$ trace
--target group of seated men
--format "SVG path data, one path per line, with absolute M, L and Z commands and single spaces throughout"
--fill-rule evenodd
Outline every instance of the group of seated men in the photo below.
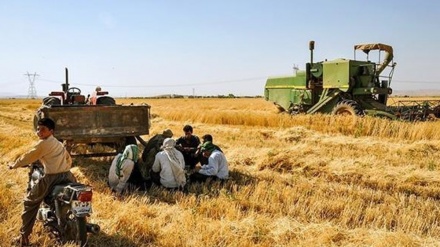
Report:
M 124 152 L 119 154 L 114 158 L 109 171 L 109 185 L 116 196 L 120 196 L 129 185 L 133 185 L 139 188 L 144 188 L 148 187 L 153 183 L 169 189 L 183 189 L 188 182 L 203 182 L 209 179 L 214 180 L 218 179 L 223 180 L 227 179 L 229 175 L 228 162 L 223 152 L 217 145 L 213 144 L 212 136 L 207 134 L 202 137 L 202 143 L 197 136 L 193 134 L 193 128 L 189 125 L 185 125 L 183 129 L 184 135 L 174 141 L 172 131 L 168 129 L 152 137 L 146 144 L 140 160 L 139 157 L 139 149 L 137 145 L 133 144 L 126 146 Z

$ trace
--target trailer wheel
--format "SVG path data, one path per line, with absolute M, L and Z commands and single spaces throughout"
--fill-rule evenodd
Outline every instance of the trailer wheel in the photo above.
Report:
M 101 96 L 103 97 L 99 97 L 96 102 L 97 105 L 115 105 L 116 103 L 114 98 L 107 96 Z
M 356 101 L 352 100 L 342 100 L 333 108 L 332 113 L 334 115 L 339 115 L 356 116 L 354 115 L 360 116 L 364 116 L 365 114 L 362 108 L 361 107 Z
M 128 136 L 123 138 L 119 141 L 114 143 L 113 146 L 115 148 L 116 152 L 121 153 L 123 152 L 126 146 L 132 144 L 137 145 L 137 142 L 135 136 Z
M 440 105 L 437 105 L 435 108 L 434 106 L 433 113 L 436 118 L 440 118 Z
M 132 144 L 137 145 L 137 142 L 135 137 L 133 136 L 128 136 L 130 137 L 126 137 L 125 142 L 125 146 L 130 145 Z

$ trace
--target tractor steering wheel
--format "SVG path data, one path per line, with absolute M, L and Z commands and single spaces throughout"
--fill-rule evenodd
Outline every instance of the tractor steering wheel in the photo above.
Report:
M 81 94 L 81 90 L 79 88 L 75 87 L 72 87 L 68 89 L 67 92 L 68 94 L 72 94 L 79 95 Z

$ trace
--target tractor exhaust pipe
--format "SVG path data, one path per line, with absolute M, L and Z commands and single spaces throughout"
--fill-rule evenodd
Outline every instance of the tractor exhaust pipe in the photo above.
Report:
M 68 75 L 68 69 L 66 66 L 65 71 L 65 82 L 66 83 L 62 84 L 62 89 L 66 94 L 69 88 Z
M 309 49 L 311 53 L 310 63 L 313 64 L 313 54 L 314 46 L 315 42 L 314 41 L 310 41 L 309 44 Z

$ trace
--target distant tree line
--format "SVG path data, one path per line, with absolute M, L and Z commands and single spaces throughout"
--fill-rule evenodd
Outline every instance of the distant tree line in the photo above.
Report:
M 201 96 L 185 95 L 171 94 L 167 94 L 165 95 L 161 95 L 145 97 L 128 97 L 126 98 L 141 99 L 162 99 L 181 98 L 261 98 L 264 97 L 260 95 L 252 96 L 236 96 L 232 94 L 225 95 L 207 96 Z

